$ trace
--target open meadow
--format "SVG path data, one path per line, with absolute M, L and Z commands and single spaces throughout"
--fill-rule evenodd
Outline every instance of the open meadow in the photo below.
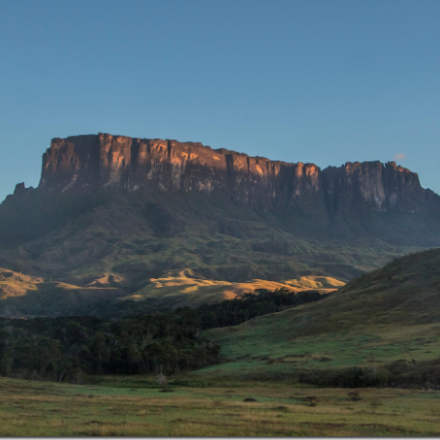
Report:
M 90 436 L 94 435 L 157 436 L 389 436 L 440 436 L 440 391 L 429 391 L 392 389 L 366 389 L 358 390 L 302 387 L 277 383 L 246 383 L 225 387 L 175 387 L 172 392 L 162 392 L 157 388 L 151 388 L 151 381 L 139 377 L 134 387 L 125 387 L 120 378 L 113 386 L 78 385 L 0 378 L 0 436 Z M 109 376 L 105 382 L 112 383 Z

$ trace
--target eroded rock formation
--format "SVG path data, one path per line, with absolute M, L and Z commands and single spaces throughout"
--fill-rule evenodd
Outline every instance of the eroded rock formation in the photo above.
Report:
M 92 190 L 97 188 L 118 187 L 131 191 L 193 191 L 225 195 L 235 201 L 263 208 L 289 210 L 295 207 L 320 211 L 325 210 L 330 217 L 361 204 L 377 211 L 397 210 L 402 211 L 413 211 L 418 209 L 418 200 L 434 197 L 434 193 L 422 189 L 417 174 L 390 162 L 383 164 L 379 162 L 348 163 L 340 167 L 329 167 L 323 170 L 313 164 L 287 163 L 221 149 L 214 150 L 199 143 L 183 143 L 170 140 L 132 138 L 99 133 L 99 135 L 87 135 L 53 139 L 50 147 L 43 156 L 43 168 L 39 188 L 47 191 Z

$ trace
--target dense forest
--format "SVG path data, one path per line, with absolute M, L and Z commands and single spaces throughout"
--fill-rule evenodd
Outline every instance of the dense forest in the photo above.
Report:
M 243 297 L 213 305 L 203 305 L 196 309 L 183 308 L 164 313 L 147 314 L 120 318 L 101 318 L 88 316 L 23 319 L 0 319 L 0 375 L 29 378 L 46 378 L 59 381 L 80 382 L 84 375 L 105 374 L 174 373 L 196 369 L 221 362 L 220 346 L 206 339 L 201 331 L 206 329 L 239 324 L 254 317 L 283 310 L 304 303 L 318 300 L 326 296 L 314 291 L 294 293 L 282 289 L 274 292 L 260 290 L 256 295 L 250 294 Z

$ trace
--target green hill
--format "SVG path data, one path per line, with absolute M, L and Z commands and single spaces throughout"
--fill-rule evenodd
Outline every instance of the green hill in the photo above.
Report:
M 433 374 L 440 382 L 440 370 L 435 375 L 431 370 L 440 357 L 440 347 L 438 343 L 440 332 L 440 250 L 436 249 L 410 255 L 396 260 L 382 268 L 357 278 L 333 294 L 319 302 L 256 318 L 238 326 L 207 331 L 209 338 L 222 346 L 222 352 L 231 362 L 192 373 L 204 378 L 252 378 L 257 379 L 272 378 L 301 377 L 305 380 L 318 383 L 341 374 L 347 374 L 347 368 L 360 368 L 372 374 L 390 375 L 393 368 L 399 368 L 407 374 L 425 371 L 424 381 L 429 382 Z

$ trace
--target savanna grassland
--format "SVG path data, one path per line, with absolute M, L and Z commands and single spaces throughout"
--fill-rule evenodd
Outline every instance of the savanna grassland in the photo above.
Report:
M 238 380 L 251 379 L 282 380 L 289 377 L 318 385 L 369 386 L 437 386 L 440 379 L 440 348 L 438 342 L 440 334 L 440 296 L 438 292 L 440 277 L 438 270 L 440 262 L 440 250 L 436 249 L 410 255 L 396 260 L 380 269 L 359 277 L 321 301 L 254 318 L 238 326 L 207 330 L 208 338 L 222 347 L 221 352 L 230 362 L 191 373 L 206 380 L 211 377 Z M 346 380 L 355 368 L 363 370 L 362 379 Z
M 100 435 L 151 436 L 383 436 L 419 436 L 440 435 L 440 392 L 432 391 L 389 389 L 362 389 L 358 393 L 345 389 L 324 389 L 301 387 L 285 384 L 271 384 L 245 383 L 231 387 L 176 387 L 173 392 L 161 392 L 156 388 L 123 388 L 119 387 L 63 384 L 0 378 L 0 436 L 84 436 Z

